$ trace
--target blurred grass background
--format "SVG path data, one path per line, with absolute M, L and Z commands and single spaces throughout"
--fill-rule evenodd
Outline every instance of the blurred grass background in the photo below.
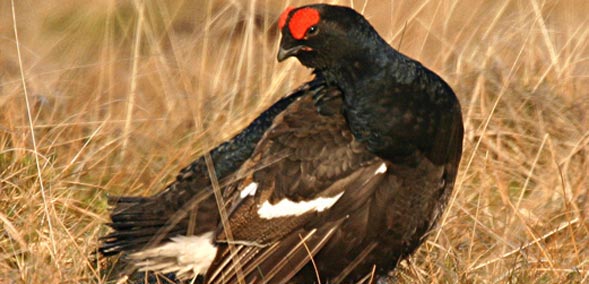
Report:
M 275 60 L 278 41 L 276 18 L 287 5 L 301 5 L 310 1 L 257 0 L 161 1 L 42 1 L 20 0 L 0 2 L 0 283 L 106 283 L 104 263 L 93 256 L 108 219 L 107 194 L 147 195 L 160 191 L 180 169 L 207 150 L 235 134 L 273 102 L 311 76 L 295 59 L 279 65 Z M 503 1 L 451 0 L 371 1 L 329 1 L 359 9 L 391 45 L 439 73 L 451 84 L 462 102 L 466 129 L 465 146 L 459 179 L 448 212 L 422 248 L 394 274 L 399 283 L 589 283 L 589 176 L 589 2 L 584 0 L 507 0 Z M 16 50 L 19 45 L 22 65 Z

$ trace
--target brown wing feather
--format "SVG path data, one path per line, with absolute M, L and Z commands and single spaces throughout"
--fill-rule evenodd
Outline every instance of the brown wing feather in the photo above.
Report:
M 262 139 L 254 152 L 252 159 L 245 163 L 241 171 L 247 178 L 226 191 L 232 195 L 228 208 L 231 213 L 230 222 L 236 240 L 254 242 L 258 244 L 266 244 L 282 237 L 313 219 L 318 213 L 310 212 L 295 217 L 264 219 L 257 214 L 258 207 L 266 201 L 273 205 L 285 198 L 294 202 L 310 200 L 320 197 L 331 197 L 344 191 L 351 186 L 355 187 L 372 176 L 363 174 L 365 168 L 372 168 L 380 160 L 365 150 L 362 145 L 356 142 L 347 128 L 345 120 L 342 114 L 322 115 L 317 110 L 316 103 L 311 96 L 302 98 L 276 119 L 274 124 Z M 241 198 L 238 193 L 251 182 L 257 183 L 257 194 L 253 197 Z M 341 96 L 335 95 L 327 101 L 318 102 L 342 107 Z M 225 238 L 222 231 L 217 239 L 222 242 Z
M 260 247 L 239 245 L 236 249 L 238 255 L 240 270 L 246 283 L 283 283 L 292 282 L 296 274 L 313 259 L 317 252 L 325 246 L 339 227 L 342 220 L 325 224 L 322 228 L 311 230 L 301 230 L 293 232 L 281 240 L 266 247 Z M 217 268 L 206 277 L 209 284 L 226 283 L 237 283 L 236 263 L 231 260 L 228 248 L 225 245 L 219 253 L 220 257 L 212 264 Z M 307 283 L 303 281 L 298 283 Z
M 305 97 L 294 103 L 282 114 L 277 117 L 273 125 L 259 143 L 251 159 L 245 163 L 239 174 L 245 178 L 226 191 L 228 200 L 227 207 L 230 213 L 229 220 L 234 239 L 229 241 L 235 243 L 240 267 L 248 283 L 261 283 L 272 279 L 272 283 L 281 283 L 288 280 L 307 264 L 333 236 L 346 217 L 345 211 L 363 203 L 371 196 L 381 177 L 374 174 L 383 161 L 367 151 L 354 140 L 340 111 L 342 102 L 340 94 L 332 90 L 325 90 L 321 98 Z M 310 200 L 320 197 L 330 197 L 343 192 L 333 212 L 310 212 L 295 216 L 262 219 L 256 211 L 266 201 L 274 204 L 286 198 L 294 202 Z M 230 256 L 225 235 L 221 227 L 217 239 L 221 248 L 207 275 L 207 281 L 214 283 L 236 279 L 234 261 L 229 261 Z M 241 198 L 240 191 L 253 181 L 259 185 L 255 196 Z M 321 113 L 318 109 L 330 111 Z

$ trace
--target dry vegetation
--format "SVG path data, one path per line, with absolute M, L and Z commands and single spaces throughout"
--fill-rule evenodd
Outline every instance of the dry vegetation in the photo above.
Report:
M 145 1 L 41 1 L 17 1 L 12 8 L 10 1 L 0 1 L 0 283 L 106 283 L 103 264 L 92 256 L 107 221 L 106 194 L 148 195 L 162 189 L 183 166 L 224 139 L 230 138 L 267 106 L 311 76 L 295 59 L 281 65 L 274 62 L 278 39 L 274 21 L 286 4 L 276 0 L 240 1 Z M 466 124 L 465 151 L 455 195 L 438 231 L 433 232 L 426 244 L 394 274 L 400 283 L 572 283 L 589 282 L 589 176 L 589 1 L 566 1 L 524 0 L 496 1 L 460 0 L 377 1 L 340 1 L 362 11 L 391 44 L 441 74 L 452 85 L 462 102 Z M 13 15 L 18 33 L 15 38 Z

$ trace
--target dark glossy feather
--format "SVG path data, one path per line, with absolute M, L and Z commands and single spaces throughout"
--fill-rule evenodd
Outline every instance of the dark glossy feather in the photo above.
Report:
M 111 217 L 112 222 L 108 225 L 116 231 L 102 238 L 103 244 L 99 250 L 105 256 L 113 255 L 123 251 L 133 251 L 159 244 L 178 234 L 197 234 L 215 229 L 217 225 L 218 213 L 210 188 L 210 183 L 203 156 L 180 172 L 176 180 L 161 192 L 151 197 L 109 197 L 109 204 L 114 207 Z M 226 179 L 248 159 L 259 141 L 270 126 L 275 117 L 300 97 L 322 88 L 324 81 L 320 78 L 316 78 L 300 87 L 265 111 L 246 128 L 232 139 L 220 145 L 211 152 L 211 156 L 214 162 L 217 176 L 220 180 Z M 193 232 L 187 232 L 189 225 L 190 215 L 196 215 L 193 221 L 197 224 Z

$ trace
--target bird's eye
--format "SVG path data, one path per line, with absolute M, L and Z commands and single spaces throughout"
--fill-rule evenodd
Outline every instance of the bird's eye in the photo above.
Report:
M 319 31 L 320 30 L 316 27 L 318 26 L 311 26 L 307 31 L 306 35 L 308 36 L 312 36 L 316 35 Z

